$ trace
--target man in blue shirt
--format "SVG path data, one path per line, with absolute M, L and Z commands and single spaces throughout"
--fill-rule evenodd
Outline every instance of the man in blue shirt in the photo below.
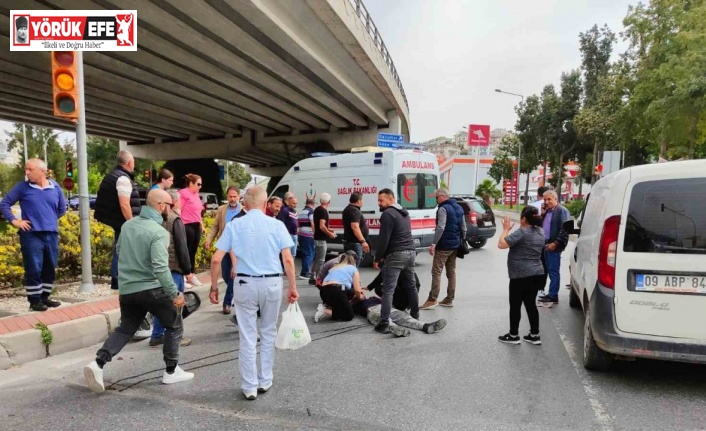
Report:
M 220 275 L 221 263 L 226 253 L 230 254 L 236 274 L 234 281 L 234 297 L 235 313 L 239 326 L 239 365 L 241 377 L 241 388 L 246 399 L 255 400 L 258 392 L 263 393 L 271 388 L 273 380 L 274 348 L 277 329 L 276 325 L 281 302 L 282 280 L 280 273 L 282 266 L 279 259 L 281 253 L 289 287 L 288 292 L 288 301 L 293 304 L 298 298 L 295 276 L 294 260 L 290 249 L 294 244 L 283 223 L 265 215 L 267 196 L 265 190 L 258 186 L 252 186 L 245 194 L 244 205 L 248 210 L 247 214 L 228 223 L 224 233 L 216 244 L 217 250 L 212 257 L 211 266 L 211 283 L 210 301 L 215 304 L 219 304 L 218 293 L 218 279 Z M 259 372 L 256 359 L 257 327 L 257 310 L 261 311 L 260 338 L 260 363 Z
M 54 284 L 59 253 L 58 238 L 58 219 L 66 213 L 66 203 L 60 185 L 46 176 L 47 166 L 43 159 L 29 159 L 25 166 L 25 172 L 28 180 L 19 183 L 0 201 L 0 212 L 19 232 L 24 269 L 24 284 L 31 311 L 45 311 L 50 307 L 58 307 L 62 303 L 49 299 Z M 20 203 L 21 215 L 22 219 L 17 219 L 12 213 L 11 208 L 16 202 Z
M 542 305 L 551 306 L 558 303 L 558 296 L 560 288 L 560 277 L 561 255 L 568 242 L 568 236 L 563 229 L 562 225 L 570 216 L 569 211 L 558 202 L 558 196 L 556 192 L 552 190 L 548 190 L 543 194 L 546 209 L 544 215 L 543 228 L 545 236 L 545 244 L 544 257 L 547 273 L 550 280 L 549 287 L 549 291 L 547 295 L 540 295 L 538 302 Z

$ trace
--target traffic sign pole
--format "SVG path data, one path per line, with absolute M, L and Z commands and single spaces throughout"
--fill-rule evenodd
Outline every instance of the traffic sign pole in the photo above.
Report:
M 85 97 L 84 88 L 84 75 L 83 52 L 79 50 L 75 52 L 77 56 L 78 74 L 78 102 L 79 114 L 76 125 L 77 157 L 79 177 L 79 205 L 80 227 L 81 253 L 82 279 L 79 292 L 94 292 L 96 288 L 93 282 L 92 272 L 90 218 L 89 209 L 87 156 L 86 139 Z

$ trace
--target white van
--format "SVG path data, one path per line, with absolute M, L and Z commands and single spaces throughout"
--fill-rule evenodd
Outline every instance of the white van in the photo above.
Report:
M 439 173 L 436 155 L 418 150 L 388 150 L 372 147 L 353 153 L 311 158 L 297 162 L 278 183 L 271 195 L 283 197 L 288 192 L 293 192 L 297 198 L 300 211 L 307 198 L 313 198 L 318 206 L 321 193 L 329 193 L 332 197 L 329 208 L 330 226 L 338 235 L 336 239 L 330 241 L 328 250 L 343 251 L 342 239 L 343 229 L 342 212 L 349 203 L 349 197 L 355 190 L 363 193 L 363 206 L 361 210 L 365 217 L 370 232 L 371 248 L 375 250 L 379 228 L 380 211 L 377 203 L 378 191 L 387 188 L 393 190 L 398 203 L 410 213 L 412 232 L 418 252 L 428 248 L 433 238 L 435 226 L 436 201 L 434 192 L 439 186 Z M 366 255 L 366 263 L 370 263 L 370 257 Z
M 687 362 L 706 363 L 706 159 L 638 166 L 620 170 L 596 182 L 590 194 L 577 230 L 569 220 L 564 227 L 569 233 L 579 233 L 571 267 L 571 288 L 570 305 L 584 309 L 584 366 L 590 369 L 607 369 L 616 355 Z

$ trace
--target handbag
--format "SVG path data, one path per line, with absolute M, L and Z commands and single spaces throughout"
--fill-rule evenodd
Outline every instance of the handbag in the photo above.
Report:
M 199 297 L 195 292 L 191 291 L 183 292 L 185 303 L 182 309 L 182 318 L 184 319 L 195 312 L 201 305 L 201 301 Z
M 458 248 L 457 251 L 457 257 L 462 259 L 471 252 L 468 244 L 466 240 L 463 238 L 461 238 L 461 243 Z
M 304 317 L 297 302 L 293 302 L 282 314 L 282 320 L 277 335 L 275 343 L 275 348 L 283 350 L 295 350 L 307 345 L 311 342 L 311 337 Z

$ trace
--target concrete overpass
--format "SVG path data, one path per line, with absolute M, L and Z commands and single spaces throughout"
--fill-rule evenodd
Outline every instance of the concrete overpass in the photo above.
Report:
M 409 137 L 409 111 L 404 91 L 393 61 L 361 0 L 4 0 L 0 7 L 0 118 L 61 129 L 72 129 L 72 125 L 52 116 L 49 52 L 9 52 L 10 9 L 136 9 L 138 13 L 138 52 L 84 53 L 87 124 L 88 133 L 120 140 L 122 145 L 138 157 L 154 159 L 220 158 L 248 164 L 254 173 L 280 176 L 285 168 L 314 151 L 345 151 L 357 146 L 374 145 L 377 132 L 401 133 Z

